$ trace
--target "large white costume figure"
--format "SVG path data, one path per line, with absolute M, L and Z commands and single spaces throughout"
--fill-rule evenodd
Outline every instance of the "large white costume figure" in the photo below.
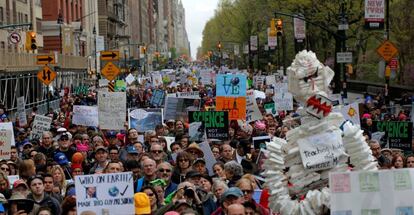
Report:
M 332 107 L 331 102 L 327 99 L 328 87 L 334 75 L 333 70 L 319 62 L 314 53 L 310 51 L 302 51 L 296 55 L 292 64 L 288 69 L 289 91 L 293 94 L 296 100 L 301 103 L 304 108 L 300 109 L 301 125 L 287 132 L 286 139 L 275 138 L 268 144 L 269 156 L 265 163 L 265 169 L 266 183 L 270 192 L 269 204 L 272 209 L 284 215 L 307 214 L 321 214 L 323 209 L 329 208 L 330 193 L 328 188 L 329 172 L 334 171 L 348 171 L 347 161 L 350 157 L 350 163 L 354 166 L 354 170 L 377 170 L 377 163 L 373 157 L 370 149 L 359 127 L 349 122 L 345 122 L 341 113 L 335 113 L 331 112 Z M 306 197 L 303 199 L 297 199 L 302 195 Z

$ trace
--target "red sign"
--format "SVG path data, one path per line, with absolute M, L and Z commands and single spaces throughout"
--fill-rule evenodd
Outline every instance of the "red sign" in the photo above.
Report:
M 390 64 L 388 64 L 391 70 L 396 70 L 398 67 L 398 59 L 396 58 L 392 58 L 389 63 Z

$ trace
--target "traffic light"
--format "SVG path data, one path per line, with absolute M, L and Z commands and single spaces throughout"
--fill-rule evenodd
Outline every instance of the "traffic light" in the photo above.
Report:
M 278 36 L 282 36 L 283 32 L 283 23 L 282 19 L 277 19 L 276 22 L 276 28 L 277 34 Z
M 140 51 L 141 54 L 146 54 L 146 46 L 140 46 L 141 50 Z
M 26 42 L 25 46 L 26 50 L 35 50 L 37 49 L 36 38 L 36 32 L 32 31 L 28 31 L 26 34 Z
M 274 18 L 272 18 L 270 22 L 270 27 L 269 36 L 275 36 L 277 35 L 276 28 L 276 22 Z
M 217 46 L 220 53 L 222 47 L 221 42 L 219 42 Z

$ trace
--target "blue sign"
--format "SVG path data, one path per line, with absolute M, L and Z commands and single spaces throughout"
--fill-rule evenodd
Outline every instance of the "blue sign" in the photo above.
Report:
M 157 107 L 161 107 L 164 103 L 165 92 L 162 90 L 155 90 L 152 95 L 150 102 L 151 105 Z
M 216 96 L 235 97 L 246 96 L 247 84 L 247 79 L 245 75 L 239 74 L 233 75 L 235 74 L 230 74 L 226 75 L 217 75 L 216 78 Z

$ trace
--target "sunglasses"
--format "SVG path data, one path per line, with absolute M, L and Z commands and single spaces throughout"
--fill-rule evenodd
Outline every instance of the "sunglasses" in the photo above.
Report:
M 157 171 L 161 172 L 165 172 L 169 173 L 172 171 L 169 169 L 160 169 Z
M 151 153 L 162 153 L 164 151 L 160 150 L 152 150 Z
M 60 138 L 59 140 L 64 141 L 68 141 L 70 139 L 66 137 L 62 137 L 64 138 Z
M 1 169 L 0 167 L 1 170 L 5 171 L 9 171 L 11 169 L 2 167 Z

